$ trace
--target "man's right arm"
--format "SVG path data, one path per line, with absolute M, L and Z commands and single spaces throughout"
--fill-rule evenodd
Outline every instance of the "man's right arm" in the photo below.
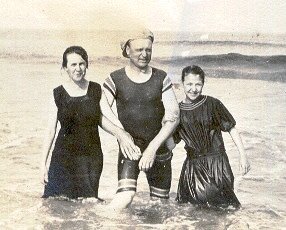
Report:
M 115 98 L 116 89 L 114 84 L 111 78 L 108 78 L 103 85 L 102 95 L 100 104 L 101 110 L 102 116 L 103 114 L 102 120 L 103 118 L 102 123 L 103 127 L 107 132 L 111 132 L 117 131 L 115 136 L 117 137 L 121 150 L 125 157 L 130 159 L 133 160 L 138 160 L 141 156 L 141 152 L 138 146 L 135 145 L 132 136 L 124 130 L 123 126 L 116 115 L 114 113 L 111 108 L 114 102 Z M 120 128 L 121 129 L 116 129 L 115 125 L 116 126 Z M 124 132 L 118 132 L 118 130 L 122 130 Z
M 111 107 L 112 107 L 115 99 L 116 92 L 116 88 L 115 84 L 110 76 L 109 78 L 107 78 L 103 84 L 103 90 L 110 106 Z

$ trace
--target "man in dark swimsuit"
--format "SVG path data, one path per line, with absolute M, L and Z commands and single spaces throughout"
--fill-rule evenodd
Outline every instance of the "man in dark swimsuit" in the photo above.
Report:
M 171 183 L 171 163 L 172 153 L 164 143 L 179 123 L 179 107 L 173 90 L 171 81 L 164 71 L 149 66 L 152 52 L 152 44 L 154 40 L 153 32 L 145 29 L 141 30 L 137 30 L 129 31 L 133 34 L 121 43 L 122 55 L 130 60 L 127 66 L 111 73 L 104 83 L 104 90 L 110 104 L 111 105 L 116 101 L 118 117 L 124 128 L 134 139 L 135 144 L 140 148 L 143 156 L 138 159 L 133 159 L 126 158 L 120 151 L 118 162 L 118 187 L 116 195 L 110 205 L 115 209 L 122 209 L 128 207 L 131 203 L 136 191 L 137 184 L 137 180 L 140 170 L 146 172 L 146 174 L 150 189 L 150 196 L 168 199 Z

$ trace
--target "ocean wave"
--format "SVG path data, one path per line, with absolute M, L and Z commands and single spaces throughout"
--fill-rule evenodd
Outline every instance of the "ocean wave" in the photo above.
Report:
M 169 69 L 181 69 L 186 66 L 191 65 L 198 65 L 202 67 L 205 71 L 208 77 L 223 78 L 236 78 L 253 79 L 257 79 L 275 81 L 286 82 L 286 55 L 265 56 L 245 55 L 240 54 L 236 53 L 227 53 L 229 54 L 211 55 L 193 56 L 185 57 L 179 56 L 167 58 L 154 58 L 153 60 L 156 64 L 165 66 Z
M 281 47 L 285 48 L 286 46 L 286 44 L 280 43 L 261 42 L 251 41 L 245 41 L 225 40 L 198 40 L 194 41 L 186 40 L 178 40 L 170 41 L 164 40 L 166 41 L 158 41 L 157 44 L 162 45 L 170 46 L 179 45 L 189 46 L 208 45 L 227 46 L 253 46 L 253 45 L 265 47 Z
M 184 56 L 162 57 L 158 58 L 158 57 L 153 58 L 153 61 L 154 60 L 164 63 L 185 62 L 193 61 L 198 62 L 212 63 L 221 64 L 225 63 L 228 64 L 235 63 L 239 64 L 250 63 L 254 64 L 255 63 L 259 63 L 264 65 L 273 64 L 281 65 L 286 63 L 286 55 L 261 56 L 255 55 L 245 55 L 237 53 L 229 53 L 227 54 L 212 55 L 190 56 Z

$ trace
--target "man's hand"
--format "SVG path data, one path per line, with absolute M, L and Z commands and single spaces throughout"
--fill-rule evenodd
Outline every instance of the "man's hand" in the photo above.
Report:
M 134 144 L 134 141 L 131 135 L 127 132 L 123 130 L 116 136 L 120 146 L 120 148 L 125 158 L 129 158 L 131 160 L 139 160 L 142 154 L 139 147 Z
M 156 156 L 156 150 L 153 149 L 148 146 L 144 152 L 143 151 L 142 157 L 139 162 L 138 166 L 140 170 L 145 172 L 149 170 L 152 166 L 155 160 Z

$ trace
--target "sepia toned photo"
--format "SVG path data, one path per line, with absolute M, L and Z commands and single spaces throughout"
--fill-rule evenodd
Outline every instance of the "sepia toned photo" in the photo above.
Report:
M 1 82 L 0 87 L 0 151 L 2 158 L 0 165 L 0 229 L 219 229 L 286 229 L 285 191 L 286 111 L 286 3 L 281 0 L 268 1 L 264 0 L 216 0 L 164 0 L 79 1 L 1 0 L 0 47 Z

